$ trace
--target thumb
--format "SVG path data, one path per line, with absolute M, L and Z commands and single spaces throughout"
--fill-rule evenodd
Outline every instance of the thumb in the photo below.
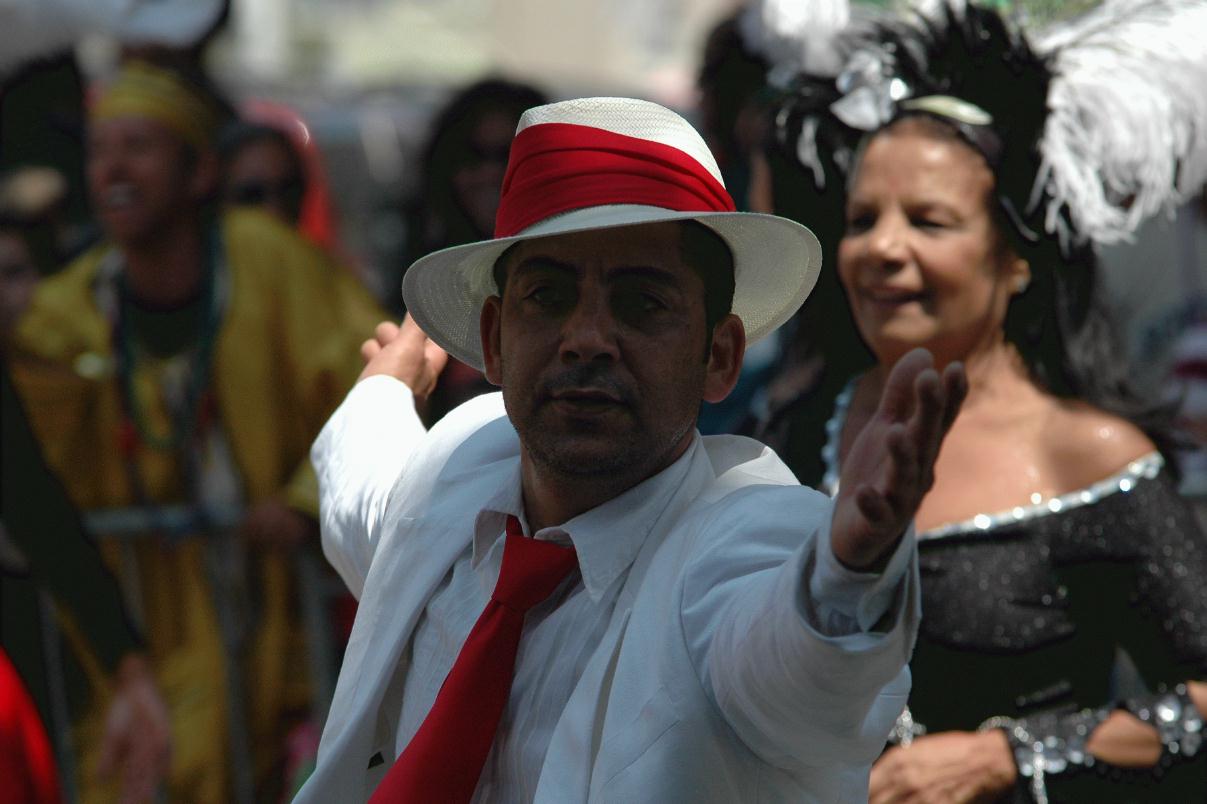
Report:
M 448 361 L 449 357 L 448 353 L 434 341 L 429 339 L 424 346 L 424 351 L 425 359 L 433 375 L 438 376 L 443 370 Z

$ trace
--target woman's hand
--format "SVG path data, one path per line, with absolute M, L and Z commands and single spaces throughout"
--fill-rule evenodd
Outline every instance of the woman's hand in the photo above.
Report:
M 916 738 L 908 747 L 894 747 L 885 752 L 872 768 L 870 780 L 869 804 L 963 804 L 971 802 L 984 803 L 996 801 L 1014 786 L 1017 774 L 1012 753 L 1005 735 L 998 729 L 984 732 L 948 732 Z

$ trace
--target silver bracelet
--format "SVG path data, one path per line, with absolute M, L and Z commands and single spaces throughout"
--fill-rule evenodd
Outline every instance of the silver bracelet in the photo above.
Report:
M 1031 794 L 1036 804 L 1049 804 L 1046 786 L 1048 777 L 1077 769 L 1094 767 L 1096 760 L 1086 749 L 1086 743 L 1091 733 L 1111 713 L 1109 708 L 1085 709 L 1070 715 L 1044 713 L 1025 719 L 1002 717 L 991 717 L 978 726 L 978 731 L 1000 729 L 1004 732 L 1011 747 L 1019 777 L 1028 779 Z
M 915 721 L 907 705 L 898 716 L 888 737 L 887 743 L 905 748 L 912 744 L 916 737 L 925 735 L 927 731 L 926 726 Z
M 1161 764 L 1167 766 L 1177 757 L 1190 758 L 1196 755 L 1202 747 L 1203 739 L 1204 719 L 1190 697 L 1185 684 L 1179 684 L 1172 691 L 1128 700 L 1121 706 L 1140 720 L 1156 729 L 1163 747 Z

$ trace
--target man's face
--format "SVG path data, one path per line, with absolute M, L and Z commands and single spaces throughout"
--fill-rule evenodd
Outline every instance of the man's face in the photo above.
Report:
M 108 235 L 122 245 L 135 245 L 160 232 L 178 216 L 194 214 L 204 190 L 198 183 L 197 165 L 184 142 L 172 129 L 150 118 L 130 116 L 93 122 L 88 151 L 88 177 L 95 210 Z
M 529 458 L 540 468 L 564 478 L 625 480 L 630 486 L 667 466 L 688 447 L 702 398 L 725 397 L 737 376 L 732 347 L 718 359 L 715 335 L 706 338 L 704 281 L 682 260 L 679 229 L 676 224 L 651 224 L 541 238 L 521 243 L 507 258 L 504 295 L 487 300 L 481 320 L 487 378 L 503 387 L 504 403 Z M 740 322 L 730 315 L 717 329 L 744 342 Z M 741 349 L 738 345 L 735 362 L 740 367 Z M 712 343 L 708 356 L 700 347 Z

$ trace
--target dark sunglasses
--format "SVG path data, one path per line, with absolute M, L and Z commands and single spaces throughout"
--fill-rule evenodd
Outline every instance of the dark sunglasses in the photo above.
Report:
M 264 181 L 250 181 L 238 183 L 231 186 L 227 194 L 228 199 L 233 203 L 243 205 L 261 205 L 273 200 L 281 200 L 287 202 L 296 203 L 302 196 L 304 189 L 303 183 L 297 179 L 287 179 L 276 182 Z

